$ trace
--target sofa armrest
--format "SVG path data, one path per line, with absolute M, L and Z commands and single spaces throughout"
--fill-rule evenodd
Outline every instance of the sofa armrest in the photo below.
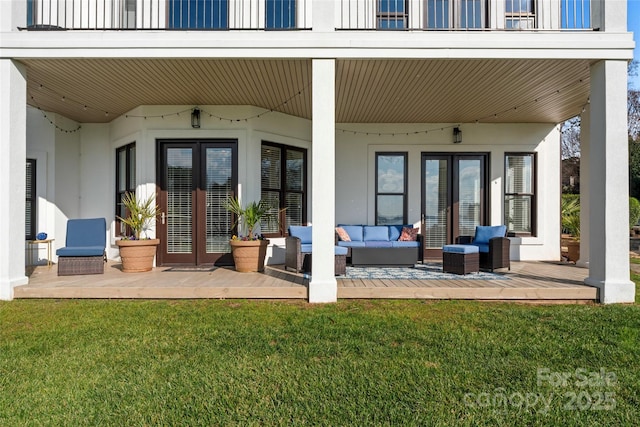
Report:
M 302 267 L 300 260 L 301 248 L 301 242 L 300 238 L 292 236 L 287 236 L 285 239 L 285 268 L 293 268 L 297 273 Z

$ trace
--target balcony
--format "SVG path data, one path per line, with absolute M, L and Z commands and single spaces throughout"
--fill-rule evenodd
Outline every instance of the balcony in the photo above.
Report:
M 456 31 L 517 30 L 533 31 L 548 30 L 598 30 L 598 3 L 591 0 L 27 0 L 27 25 L 20 29 L 39 30 L 302 30 L 312 30 L 312 8 L 330 7 L 334 9 L 335 30 L 389 30 Z

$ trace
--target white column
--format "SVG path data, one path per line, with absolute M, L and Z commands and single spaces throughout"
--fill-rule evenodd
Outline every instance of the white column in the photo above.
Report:
M 589 154 L 590 159 L 589 180 L 590 199 L 589 203 L 590 217 L 589 227 L 590 239 L 590 251 L 589 276 L 584 283 L 600 288 L 600 302 L 608 303 L 635 302 L 635 284 L 630 280 L 628 218 L 628 149 L 627 126 L 627 61 L 605 60 L 591 66 L 591 96 Z
M 26 123 L 26 72 L 23 67 L 9 59 L 0 59 L 0 124 L 0 184 L 0 197 L 3 207 L 0 211 L 0 267 L 0 299 L 9 300 L 13 298 L 13 287 L 29 283 L 25 273 L 25 213 Z
M 590 215 L 589 216 L 590 190 L 589 184 L 590 176 L 590 114 L 590 106 L 588 103 L 584 111 L 581 116 L 580 131 L 580 170 L 579 174 L 580 194 L 580 204 L 582 208 L 580 210 L 580 257 L 575 265 L 585 268 L 589 268 L 589 259 L 590 237 L 589 231 Z
M 334 260 L 335 210 L 335 59 L 313 59 L 312 64 L 312 88 L 313 92 L 312 109 L 312 213 L 313 223 L 312 239 L 313 243 L 312 254 L 312 274 L 309 286 L 309 302 L 316 303 L 337 302 L 337 282 L 335 278 Z

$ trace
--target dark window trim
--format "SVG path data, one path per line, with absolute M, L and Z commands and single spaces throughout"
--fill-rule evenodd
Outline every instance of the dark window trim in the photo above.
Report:
M 408 152 L 375 152 L 375 181 L 374 186 L 375 198 L 375 224 L 378 225 L 378 196 L 383 195 L 403 195 L 403 217 L 402 224 L 407 224 L 408 212 Z M 403 193 L 392 193 L 378 192 L 378 160 L 380 156 L 394 156 L 403 157 L 404 159 Z
M 261 140 L 261 147 L 266 146 L 277 148 L 280 150 L 281 164 L 280 189 L 267 188 L 263 189 L 261 183 L 261 194 L 263 190 L 272 191 L 278 191 L 280 194 L 280 202 L 278 220 L 279 233 L 264 233 L 263 235 L 268 238 L 286 237 L 288 235 L 287 231 L 288 227 L 286 223 L 286 212 L 284 211 L 286 200 L 286 194 L 291 193 L 302 194 L 302 223 L 307 225 L 307 205 L 308 183 L 307 171 L 308 167 L 307 158 L 307 149 L 265 140 Z M 286 154 L 287 150 L 301 152 L 303 156 L 303 188 L 301 191 L 291 190 L 286 190 Z
M 36 169 L 37 165 L 36 159 L 31 159 L 27 158 L 26 161 L 27 164 L 31 164 L 31 190 L 30 194 L 25 194 L 26 198 L 26 204 L 31 205 L 31 215 L 30 222 L 31 226 L 29 231 L 24 238 L 27 240 L 33 240 L 36 238 L 37 202 L 36 181 L 37 173 Z
M 531 232 L 512 232 L 508 230 L 508 235 L 512 237 L 537 237 L 537 201 L 538 187 L 537 183 L 538 179 L 537 152 L 504 152 L 504 169 L 503 190 L 504 194 L 503 205 L 503 211 L 506 198 L 510 196 L 526 195 L 531 196 Z M 507 170 L 507 156 L 531 156 L 533 160 L 532 171 L 533 175 L 532 180 L 533 193 L 507 193 L 507 184 L 506 180 Z M 507 226 L 507 223 L 505 219 L 506 212 L 503 212 L 503 220 Z
M 131 178 L 131 171 L 129 166 L 131 161 L 136 162 L 135 156 L 132 160 L 132 151 L 135 149 L 136 145 L 135 141 L 128 144 L 116 148 L 116 169 L 115 192 L 115 202 L 114 206 L 115 210 L 115 236 L 121 236 L 124 234 L 121 232 L 122 226 L 121 222 L 118 218 L 120 213 L 118 206 L 121 202 L 122 196 L 127 192 L 136 192 L 136 187 L 135 176 Z M 126 152 L 125 167 L 125 180 L 126 182 L 124 191 L 119 191 L 120 185 L 120 152 Z M 131 234 L 131 230 L 127 228 L 125 235 Z M 128 186 L 133 182 L 133 188 Z

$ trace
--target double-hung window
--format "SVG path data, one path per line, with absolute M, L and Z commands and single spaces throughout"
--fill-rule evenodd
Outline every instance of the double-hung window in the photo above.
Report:
M 406 0 L 377 0 L 377 25 L 378 29 L 402 29 L 407 28 L 408 19 L 407 8 L 407 4 Z
M 394 225 L 407 223 L 407 153 L 387 153 L 381 152 L 376 154 L 376 184 L 375 182 L 376 194 L 375 221 L 376 225 Z
M 261 222 L 261 233 L 271 237 L 284 236 L 288 227 L 292 225 L 306 225 L 306 161 L 307 153 L 306 149 L 268 142 L 263 142 L 261 149 L 261 198 L 272 206 L 274 215 L 279 220 L 270 222 L 265 221 Z
M 535 29 L 535 0 L 505 0 L 505 25 L 507 29 Z
M 25 234 L 26 240 L 31 240 L 35 239 L 36 233 L 36 205 L 37 201 L 36 192 L 36 159 L 26 159 L 26 197 L 25 220 Z
M 128 214 L 125 207 L 122 202 L 124 197 L 127 192 L 135 193 L 136 189 L 136 149 L 134 142 L 116 149 L 116 188 L 115 203 L 116 225 L 116 234 L 121 236 L 130 234 L 130 230 L 127 229 L 126 225 L 121 222 L 117 217 L 126 217 Z
M 536 157 L 534 153 L 505 153 L 505 192 L 504 211 L 505 217 L 504 222 L 510 234 L 518 236 L 536 236 L 536 221 L 535 217 L 536 199 Z

